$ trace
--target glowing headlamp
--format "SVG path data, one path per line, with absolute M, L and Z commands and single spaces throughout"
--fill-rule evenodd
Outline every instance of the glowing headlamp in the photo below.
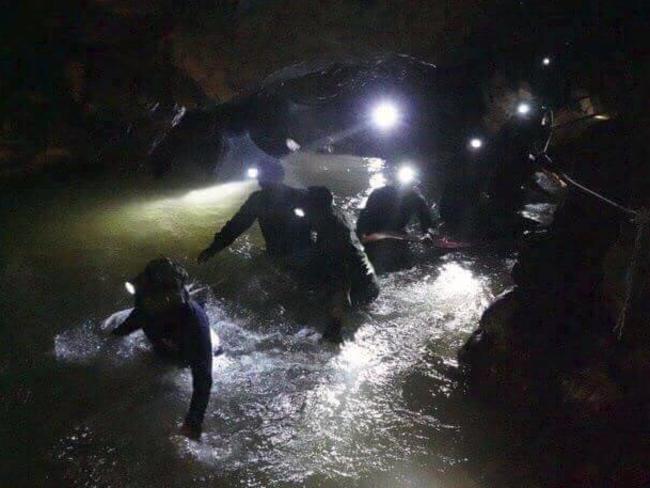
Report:
M 408 165 L 404 165 L 399 168 L 397 174 L 397 180 L 402 184 L 408 184 L 414 182 L 417 174 L 414 168 Z
M 134 285 L 130 282 L 128 281 L 124 283 L 125 288 L 128 293 L 132 295 L 135 295 L 136 291 L 136 289 Z
M 483 140 L 480 138 L 474 137 L 476 138 L 471 138 L 469 142 L 469 147 L 474 150 L 476 150 L 480 149 L 483 145 Z
M 303 209 L 301 208 L 294 208 L 294 210 L 293 211 L 296 216 L 301 218 L 305 217 L 305 213 Z
M 287 138 L 286 141 L 286 145 L 289 150 L 293 152 L 299 151 L 301 147 L 300 144 L 293 139 L 291 138 Z
M 398 109 L 393 103 L 384 101 L 377 105 L 372 112 L 372 118 L 375 125 L 380 129 L 384 130 L 389 129 L 395 126 L 399 120 L 400 115 Z
M 523 102 L 517 106 L 517 112 L 518 114 L 523 116 L 529 114 L 531 110 L 531 106 L 529 103 Z
M 258 177 L 259 175 L 259 169 L 255 167 L 251 167 L 250 169 L 249 167 L 246 173 L 248 178 L 254 179 Z

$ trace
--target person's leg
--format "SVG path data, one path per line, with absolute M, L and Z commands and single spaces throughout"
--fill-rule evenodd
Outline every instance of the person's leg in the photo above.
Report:
M 323 334 L 324 339 L 334 342 L 342 342 L 342 328 L 344 318 L 350 306 L 349 291 L 349 287 L 345 286 L 341 286 L 336 288 L 330 296 L 329 305 L 329 324 Z

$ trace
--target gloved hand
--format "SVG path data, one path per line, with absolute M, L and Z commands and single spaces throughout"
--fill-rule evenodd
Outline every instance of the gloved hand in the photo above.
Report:
M 432 229 L 429 229 L 420 239 L 421 243 L 427 246 L 433 246 L 435 242 L 434 239 L 434 235 Z
M 197 263 L 201 264 L 207 261 L 214 255 L 214 251 L 210 248 L 206 248 L 198 255 L 197 259 Z

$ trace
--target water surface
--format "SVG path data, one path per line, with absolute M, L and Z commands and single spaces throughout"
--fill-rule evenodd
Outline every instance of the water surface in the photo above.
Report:
M 14 485 L 91 486 L 384 486 L 486 487 L 476 469 L 476 451 L 467 441 L 466 420 L 477 412 L 455 392 L 454 369 L 456 351 L 475 327 L 483 310 L 508 284 L 509 256 L 466 252 L 443 255 L 425 249 L 419 266 L 381 278 L 382 295 L 370 308 L 349 318 L 345 343 L 340 348 L 318 342 L 320 308 L 317 298 L 306 296 L 302 288 L 264 258 L 259 230 L 255 227 L 205 266 L 198 267 L 193 259 L 257 185 L 250 181 L 155 184 L 126 179 L 77 184 L 59 183 L 2 197 L 3 253 L 1 276 L 3 318 L 2 373 L 4 424 L 0 437 L 4 478 Z M 122 339 L 112 338 L 103 320 L 131 304 L 122 284 L 149 260 L 164 254 L 183 262 L 198 285 L 211 287 L 207 307 L 213 329 L 219 334 L 226 353 L 214 360 L 215 384 L 206 416 L 204 441 L 197 444 L 176 434 L 191 395 L 190 372 L 158 365 L 141 333 Z M 379 184 L 383 161 L 337 156 L 297 155 L 287 162 L 290 182 L 301 185 L 326 184 L 335 192 L 337 201 L 353 218 L 373 185 Z

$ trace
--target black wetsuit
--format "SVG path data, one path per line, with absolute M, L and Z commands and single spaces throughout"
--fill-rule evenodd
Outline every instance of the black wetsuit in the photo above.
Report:
M 304 207 L 305 190 L 296 189 L 283 184 L 275 184 L 254 192 L 235 215 L 215 236 L 210 248 L 216 253 L 229 246 L 257 220 L 265 240 L 267 253 L 272 256 L 284 256 L 303 252 L 312 246 L 310 227 L 309 222 L 303 217 L 296 215 L 295 210 Z
M 348 220 L 341 212 L 333 208 L 331 213 L 314 226 L 317 234 L 316 246 L 324 268 L 332 285 L 337 286 L 345 282 L 350 288 L 350 300 L 353 305 L 362 305 L 372 301 L 379 295 L 379 287 L 373 266 L 368 259 L 364 249 Z
M 418 191 L 412 188 L 402 189 L 395 186 L 386 186 L 374 190 L 369 197 L 365 207 L 360 213 L 357 224 L 357 234 L 361 236 L 381 232 L 388 232 L 401 233 L 405 232 L 406 227 L 413 217 L 417 217 L 423 232 L 427 232 L 433 225 L 433 217 L 425 199 Z
M 213 351 L 208 317 L 202 307 L 195 300 L 190 300 L 175 307 L 171 311 L 153 316 L 147 314 L 140 307 L 136 307 L 122 324 L 113 330 L 113 334 L 120 336 L 127 335 L 141 328 L 157 353 L 166 358 L 178 361 L 191 368 L 193 383 L 193 392 L 189 409 L 185 421 L 192 429 L 200 430 L 208 403 L 212 384 L 212 363 Z
M 427 232 L 434 224 L 430 208 L 420 192 L 412 188 L 401 189 L 395 186 L 387 186 L 374 190 L 369 197 L 365 207 L 360 213 L 357 223 L 357 233 L 359 237 L 376 233 L 405 233 L 407 225 L 414 217 L 418 220 L 423 233 Z M 392 239 L 385 239 L 364 244 L 369 257 L 379 272 L 392 271 L 409 266 L 411 260 L 407 241 Z

